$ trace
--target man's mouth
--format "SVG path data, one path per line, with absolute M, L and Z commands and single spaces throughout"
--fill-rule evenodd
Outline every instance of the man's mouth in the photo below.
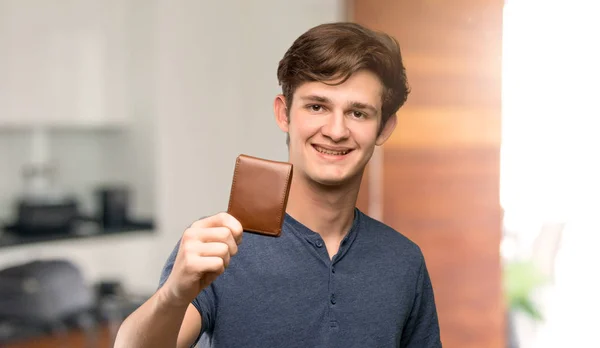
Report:
M 313 145 L 313 148 L 319 152 L 324 154 L 331 155 L 340 156 L 345 155 L 352 151 L 352 149 L 337 149 L 325 148 L 317 145 Z

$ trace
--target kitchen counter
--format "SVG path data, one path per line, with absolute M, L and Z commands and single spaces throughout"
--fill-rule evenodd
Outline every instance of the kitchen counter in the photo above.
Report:
M 122 234 L 139 233 L 151 233 L 154 228 L 154 223 L 150 220 L 140 220 L 138 221 L 132 221 L 119 228 L 112 228 L 108 229 L 100 227 L 99 224 L 87 222 L 80 224 L 70 232 L 66 231 L 63 232 L 59 231 L 49 234 L 25 235 L 16 234 L 12 226 L 6 226 L 0 233 L 0 248 L 21 245 L 32 244 L 52 241 L 74 239 L 89 238 Z

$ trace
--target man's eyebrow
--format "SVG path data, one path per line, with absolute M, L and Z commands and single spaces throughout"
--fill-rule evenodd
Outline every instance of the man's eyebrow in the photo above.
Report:
M 329 103 L 332 101 L 326 97 L 318 95 L 310 95 L 306 96 L 302 96 L 299 98 L 305 101 L 309 101 L 325 103 Z
M 378 110 L 377 109 L 375 106 L 365 103 L 359 102 L 351 102 L 349 103 L 350 107 L 360 109 L 366 110 L 370 110 L 371 112 L 376 114 Z

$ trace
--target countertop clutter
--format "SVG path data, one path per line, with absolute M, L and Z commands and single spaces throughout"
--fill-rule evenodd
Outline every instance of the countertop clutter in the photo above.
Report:
M 0 247 L 67 239 L 135 232 L 147 232 L 153 230 L 154 226 L 152 219 L 133 218 L 129 211 L 130 193 L 127 186 L 112 185 L 99 187 L 95 190 L 97 210 L 94 214 L 82 214 L 81 204 L 75 196 L 64 194 L 58 195 L 47 192 L 42 195 L 22 195 L 15 204 L 15 217 L 13 221 L 0 225 Z

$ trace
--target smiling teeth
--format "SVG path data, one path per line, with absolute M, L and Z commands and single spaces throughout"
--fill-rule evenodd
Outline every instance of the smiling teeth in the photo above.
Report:
M 318 151 L 325 154 L 334 155 L 344 155 L 348 153 L 349 152 L 348 150 L 342 151 L 335 151 L 324 149 L 319 147 L 315 147 L 317 150 Z

